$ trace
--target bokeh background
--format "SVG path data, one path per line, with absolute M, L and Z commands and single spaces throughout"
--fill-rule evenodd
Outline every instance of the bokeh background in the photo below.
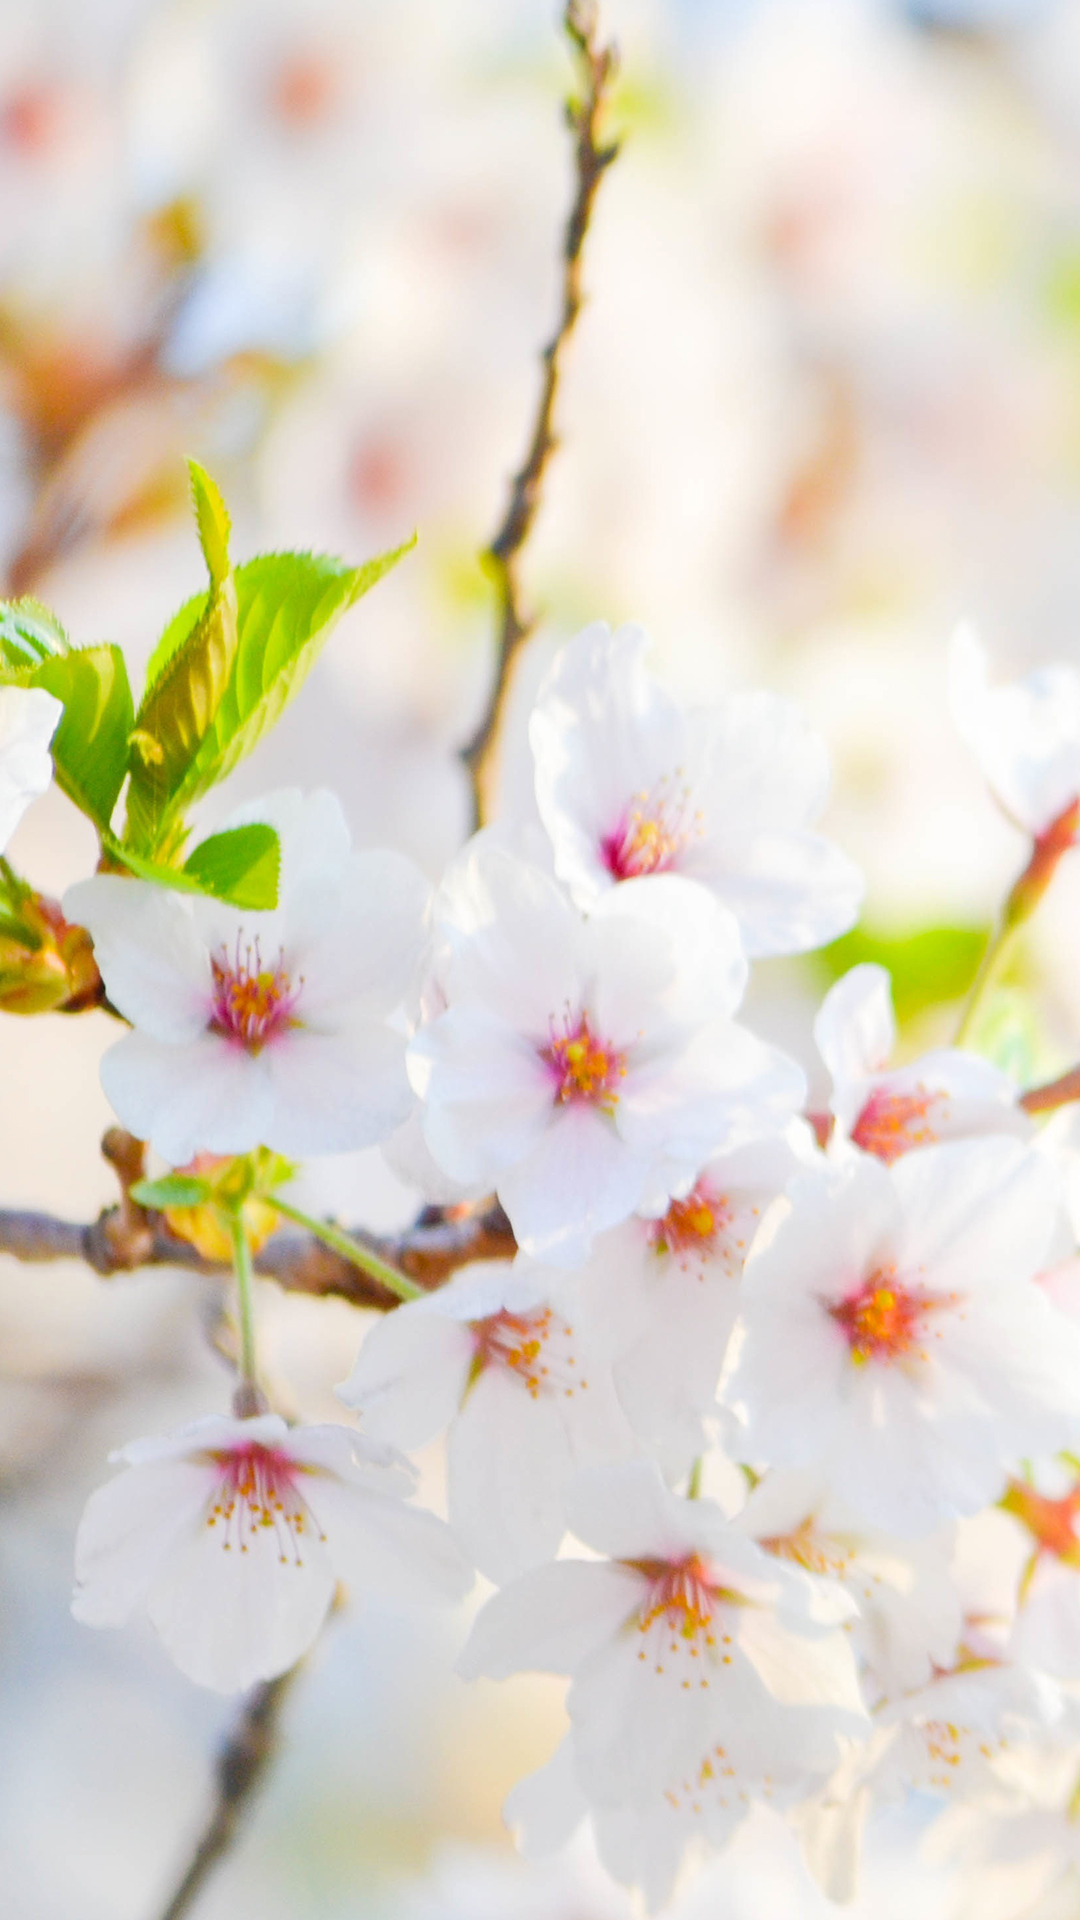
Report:
M 944 648 L 958 616 L 978 620 L 1005 674 L 1050 656 L 1076 659 L 1080 596 L 1080 3 L 1061 0 L 604 0 L 603 20 L 624 51 L 615 118 L 626 147 L 603 187 L 586 263 L 589 298 L 558 403 L 562 440 L 526 569 L 543 620 L 521 674 L 506 780 L 521 795 L 521 707 L 555 645 L 590 617 L 642 620 L 673 683 L 692 694 L 763 683 L 799 698 L 831 742 L 836 776 L 828 826 L 867 869 L 866 925 L 825 959 L 760 969 L 757 1019 L 805 1058 L 814 994 L 853 958 L 892 964 L 909 1046 L 943 1029 L 933 1003 L 958 995 L 1021 851 L 954 741 L 945 704 Z M 571 76 L 550 0 L 0 0 L 0 575 L 51 603 L 78 641 L 119 640 L 136 670 L 202 569 L 185 502 L 185 453 L 215 473 L 232 507 L 237 554 L 303 544 L 360 559 L 420 530 L 418 550 L 346 620 L 296 706 L 211 810 L 286 782 L 337 787 L 359 843 L 398 845 L 436 876 L 467 830 L 466 789 L 453 751 L 479 715 L 491 664 L 492 608 L 478 553 L 496 525 L 537 391 L 536 350 L 551 329 L 571 168 L 558 106 Z M 100 1281 L 71 1265 L 21 1269 L 0 1262 L 0 1908 L 5 1920 L 153 1920 L 199 1826 L 227 1706 L 174 1674 L 148 1628 L 95 1636 L 68 1618 L 77 1513 L 114 1445 L 223 1405 L 228 1382 L 204 1335 L 215 1289 L 177 1273 Z M 541 1681 L 464 1688 L 451 1671 L 464 1625 L 367 1607 L 334 1621 L 288 1711 L 286 1751 L 243 1839 L 198 1910 L 215 1920 L 625 1920 L 632 1908 L 583 1853 L 535 1877 L 517 1867 L 498 1819 L 503 1792 L 555 1745 L 560 1690 Z M 96 1145 L 109 1117 L 95 1071 L 110 1023 L 97 1016 L 0 1019 L 0 1200 L 89 1218 L 112 1194 Z M 1080 1016 L 1080 876 L 1065 866 L 1022 959 L 1035 995 L 1002 1003 L 999 1052 L 1025 1074 L 1075 1058 Z M 349 1308 L 282 1298 L 263 1289 L 267 1354 L 281 1399 L 310 1417 L 347 1417 L 330 1390 L 348 1369 L 361 1327 Z M 683 1920 L 760 1920 L 825 1914 L 778 1825 L 761 1822 L 689 1897 Z M 952 1914 L 953 1893 L 913 1863 L 908 1814 L 882 1824 L 860 1913 L 881 1920 Z M 405 1220 L 415 1200 L 372 1154 L 322 1164 L 304 1175 L 308 1203 L 377 1227 Z M 54 792 L 28 816 L 11 851 L 19 867 L 52 892 L 90 869 L 90 830 Z M 435 1456 L 424 1464 L 429 1499 L 441 1498 Z

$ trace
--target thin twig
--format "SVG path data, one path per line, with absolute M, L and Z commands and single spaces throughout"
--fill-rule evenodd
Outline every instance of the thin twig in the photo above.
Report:
M 220 1753 L 216 1769 L 217 1791 L 211 1815 L 172 1897 L 160 1915 L 160 1920 L 180 1920 L 189 1912 L 213 1869 L 232 1844 L 240 1819 L 247 1810 L 276 1751 L 279 1739 L 281 1711 L 302 1662 L 285 1673 L 256 1687 L 245 1702 L 238 1721 Z
M 1064 1105 L 1080 1100 L 1080 1067 L 1076 1067 L 1054 1080 L 1030 1089 L 1019 1097 L 1019 1105 L 1028 1112 L 1033 1114 L 1052 1111 Z
M 567 102 L 567 119 L 575 138 L 575 192 L 564 239 L 561 310 L 556 332 L 543 351 L 540 394 L 525 461 L 513 480 L 505 516 L 484 558 L 495 582 L 498 602 L 498 645 L 494 682 L 483 719 L 460 755 L 471 777 L 475 825 L 482 823 L 489 761 L 498 735 L 516 653 L 536 622 L 524 606 L 520 576 L 520 561 L 540 504 L 542 480 L 550 457 L 557 445 L 553 419 L 564 348 L 582 307 L 582 255 L 599 181 L 618 153 L 618 142 L 603 143 L 599 134 L 617 67 L 616 47 L 599 45 L 596 0 L 568 0 L 563 23 L 582 73 L 582 99 Z

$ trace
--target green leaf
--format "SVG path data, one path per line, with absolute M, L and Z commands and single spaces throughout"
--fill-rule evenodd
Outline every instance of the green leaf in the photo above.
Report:
M 813 956 L 814 967 L 831 983 L 857 964 L 871 962 L 884 966 L 891 973 L 896 1017 L 900 1025 L 927 1008 L 960 999 L 972 985 L 987 939 L 986 926 L 948 924 L 921 928 L 900 934 L 858 927 Z
M 415 545 L 415 537 L 400 547 L 353 569 L 330 557 L 288 553 L 261 556 L 235 570 L 238 610 L 238 644 L 230 679 L 216 715 L 187 772 L 170 792 L 163 825 L 226 777 L 277 721 L 285 707 L 299 690 L 337 620 Z
M 183 871 L 196 880 L 205 892 L 244 909 L 269 910 L 277 906 L 280 865 L 280 845 L 278 835 L 272 827 L 261 823 L 251 823 L 210 836 L 196 847 L 184 864 Z
M 107 830 L 128 766 L 128 743 L 133 721 L 132 698 L 123 654 L 119 647 L 105 644 L 56 654 L 42 660 L 31 675 L 28 684 L 46 689 L 63 703 L 64 711 L 51 746 L 57 783 L 101 830 Z
M 185 602 L 167 624 L 154 649 L 147 667 L 144 694 L 144 702 L 172 656 L 188 637 L 204 613 L 210 595 L 205 588 Z
M 13 602 L 0 600 L 0 675 L 6 670 L 18 671 L 33 667 L 49 657 L 66 653 L 70 645 L 66 632 L 51 611 L 32 597 L 25 597 Z
M 213 835 L 197 847 L 183 867 L 142 854 L 108 834 L 102 840 L 112 859 L 137 877 L 179 892 L 215 897 L 224 903 L 248 910 L 271 910 L 277 905 L 280 847 L 276 830 L 259 822 Z
M 157 1210 L 204 1205 L 212 1196 L 212 1188 L 208 1182 L 193 1176 L 173 1174 L 158 1179 L 141 1181 L 131 1186 L 130 1193 L 138 1205 Z
M 201 545 L 213 589 L 218 590 L 230 571 L 228 546 L 232 525 L 221 495 L 214 481 L 201 465 L 193 459 L 189 459 L 188 464 L 193 503 Z
M 229 518 L 215 484 L 197 463 L 189 462 L 193 500 L 203 552 L 211 579 L 211 588 L 196 616 L 188 624 L 185 607 L 166 631 L 154 654 L 132 744 L 126 837 L 146 852 L 157 851 L 176 810 L 169 803 L 213 722 L 230 677 L 238 640 L 236 583 L 228 559 Z

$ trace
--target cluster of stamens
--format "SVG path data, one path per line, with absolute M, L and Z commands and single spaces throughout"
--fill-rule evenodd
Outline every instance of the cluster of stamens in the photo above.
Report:
M 574 1328 L 546 1305 L 522 1314 L 504 1310 L 471 1323 L 475 1343 L 474 1374 L 490 1366 L 501 1366 L 536 1399 L 543 1394 L 555 1394 L 568 1398 L 589 1385 L 581 1375 L 573 1348 Z
M 729 1666 L 731 1636 L 722 1630 L 717 1618 L 718 1606 L 725 1595 L 717 1588 L 708 1568 L 693 1554 L 682 1562 L 648 1561 L 630 1563 L 649 1578 L 650 1585 L 635 1620 L 642 1639 L 637 1658 L 646 1662 L 651 1656 L 656 1674 L 663 1675 L 669 1660 L 683 1689 L 710 1686 L 708 1655 Z M 699 1662 L 696 1671 L 688 1663 Z
M 965 1761 L 971 1762 L 976 1756 L 989 1761 L 1006 1749 L 1008 1742 L 1000 1737 L 992 1741 L 978 1735 L 969 1727 L 952 1722 L 931 1720 L 923 1723 L 920 1728 L 925 1744 L 926 1761 L 925 1786 L 947 1791 L 955 1784 L 958 1773 Z
M 920 1087 L 907 1095 L 880 1088 L 871 1094 L 862 1109 L 851 1132 L 851 1140 L 863 1150 L 890 1165 L 910 1150 L 933 1144 L 940 1136 L 940 1122 L 947 1116 L 943 1109 L 943 1094 Z M 933 1112 L 938 1123 L 936 1128 L 929 1117 Z
M 302 1539 L 306 1532 L 324 1540 L 296 1486 L 297 1465 L 286 1453 L 252 1443 L 212 1453 L 210 1457 L 220 1476 L 206 1523 L 210 1529 L 220 1528 L 223 1550 L 246 1553 L 265 1530 L 273 1530 L 281 1564 L 302 1565 Z
M 702 1177 L 684 1198 L 673 1199 L 664 1215 L 649 1222 L 647 1231 L 650 1244 L 658 1254 L 670 1254 L 676 1258 L 709 1253 L 713 1248 L 717 1237 L 730 1222 L 730 1211 L 724 1199 L 706 1179 Z
M 582 1013 L 573 1025 L 571 1015 L 564 1016 L 562 1031 L 557 1030 L 553 1021 L 549 1044 L 542 1051 L 542 1056 L 551 1071 L 555 1084 L 555 1098 L 559 1104 L 588 1104 L 613 1114 L 618 1098 L 620 1084 L 627 1071 L 626 1057 L 609 1043 L 599 1040 L 592 1031 L 587 1015 Z
M 242 947 L 239 934 L 232 959 L 223 947 L 211 960 L 213 983 L 213 1008 L 210 1028 L 256 1054 L 274 1034 L 293 1024 L 293 1012 L 302 981 L 295 988 L 284 966 L 280 951 L 276 967 L 264 967 L 258 938 Z
M 689 789 L 684 783 L 676 784 L 664 775 L 652 790 L 642 790 L 635 794 L 615 829 L 601 839 L 601 853 L 605 866 L 616 880 L 630 879 L 669 870 L 693 838 L 704 832 L 704 819 L 700 810 L 691 811 Z
M 958 1296 L 933 1295 L 923 1290 L 904 1287 L 891 1269 L 876 1271 L 858 1291 L 828 1309 L 831 1316 L 842 1328 L 849 1343 L 853 1363 L 860 1366 L 872 1361 L 890 1361 L 910 1356 L 927 1358 L 923 1344 L 930 1315 L 957 1304 Z

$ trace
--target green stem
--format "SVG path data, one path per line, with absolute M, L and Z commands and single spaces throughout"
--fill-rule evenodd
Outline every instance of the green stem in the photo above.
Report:
M 955 1045 L 962 1046 L 968 1043 L 982 1009 L 987 994 L 995 983 L 1007 959 L 1020 922 L 1006 918 L 991 938 L 981 962 L 967 1001 L 956 1036 Z
M 695 1460 L 691 1469 L 688 1481 L 686 1498 L 695 1500 L 701 1497 L 701 1491 L 704 1461 L 702 1456 L 698 1456 Z
M 304 1228 L 352 1264 L 375 1279 L 401 1300 L 406 1302 L 424 1297 L 425 1290 L 409 1279 L 396 1268 L 380 1258 L 376 1253 L 331 1224 L 316 1220 L 274 1194 L 269 1202 L 279 1214 Z
M 257 1360 L 254 1315 L 252 1258 L 241 1207 L 228 1215 L 237 1293 L 240 1346 L 240 1374 L 243 1384 L 252 1389 L 254 1395 L 258 1396 Z

